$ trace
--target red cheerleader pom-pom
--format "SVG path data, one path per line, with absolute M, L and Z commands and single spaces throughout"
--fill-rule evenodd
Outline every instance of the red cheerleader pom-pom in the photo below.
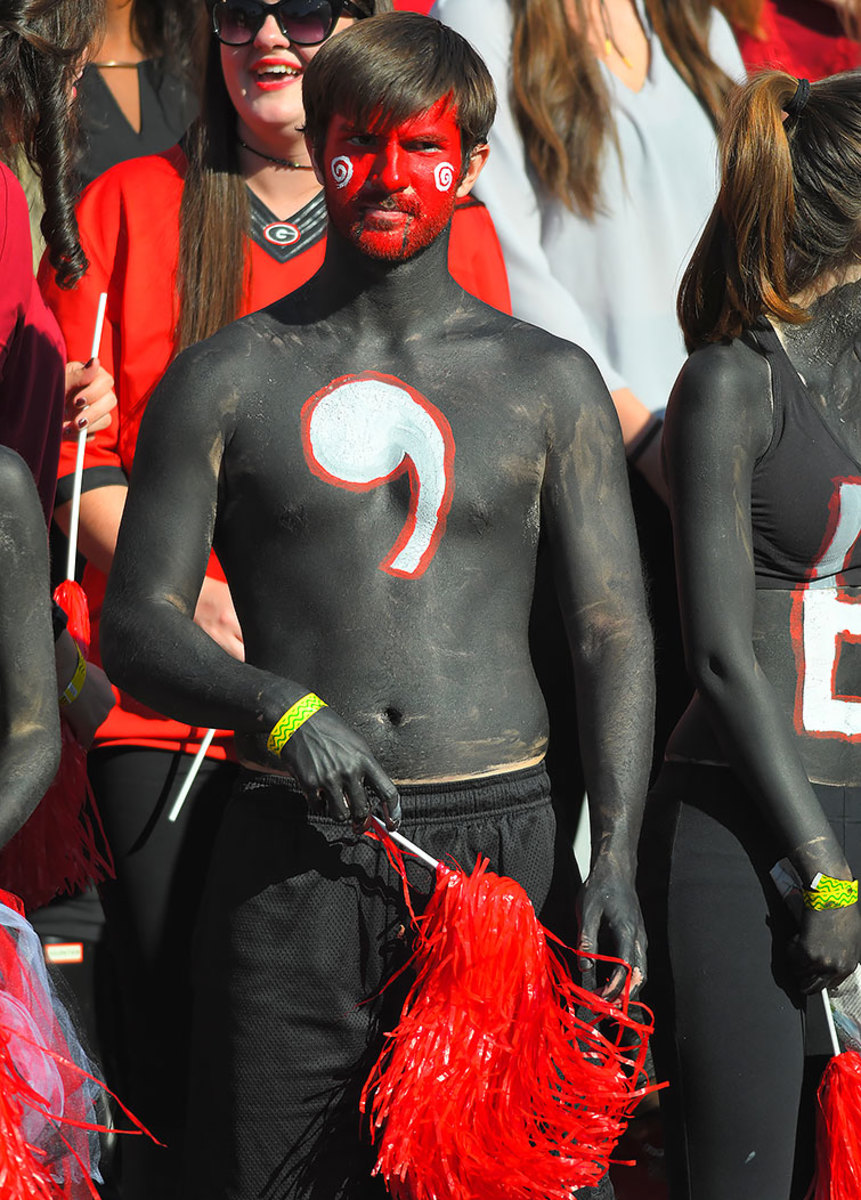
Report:
M 0 891 L 0 1197 L 4 1200 L 99 1200 L 92 1179 L 98 1180 L 99 1133 L 110 1132 L 98 1119 L 101 1094 L 113 1096 L 98 1079 L 76 1033 L 72 1020 L 53 990 L 38 936 L 20 912 L 16 898 Z M 112 1097 L 136 1127 L 130 1131 L 152 1137 L 116 1097 Z
M 91 638 L 90 620 L 87 597 L 80 584 L 73 580 L 67 579 L 58 585 L 54 593 L 54 600 L 62 608 L 66 615 L 68 632 L 86 651 L 89 647 Z
M 808 1196 L 810 1200 L 857 1200 L 861 1193 L 861 1054 L 850 1049 L 834 1056 L 827 1065 L 817 1092 L 818 1106 L 816 1141 L 816 1176 Z
M 490 873 L 481 859 L 471 874 L 439 867 L 434 891 L 417 925 L 416 947 L 409 965 L 416 974 L 402 1013 L 366 1083 L 360 1109 L 369 1114 L 379 1152 L 373 1173 L 381 1175 L 395 1200 L 435 1200 L 439 1197 L 467 1197 L 471 1200 L 569 1200 L 574 1189 L 598 1183 L 636 1102 L 650 1090 L 643 1067 L 652 1021 L 647 1011 L 626 998 L 612 1004 L 578 986 L 538 920 L 526 893 L 515 881 Z
M 59 894 L 77 892 L 114 875 L 112 858 L 101 825 L 86 771 L 86 754 L 64 720 L 61 724 L 62 748 L 60 768 L 49 789 L 27 821 L 0 852 L 0 885 L 21 897 L 28 913 L 43 906 Z

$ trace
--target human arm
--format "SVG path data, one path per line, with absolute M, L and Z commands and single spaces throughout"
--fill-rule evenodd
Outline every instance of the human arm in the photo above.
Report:
M 59 527 L 68 534 L 78 429 L 68 423 L 82 417 L 88 422 L 77 545 L 83 557 L 106 575 L 110 570 L 127 490 L 126 464 L 131 452 L 135 425 L 147 395 L 163 370 L 172 347 L 164 332 L 165 316 L 149 309 L 130 281 L 131 277 L 145 297 L 151 273 L 171 272 L 171 242 L 164 242 L 164 260 L 152 255 L 143 275 L 140 254 L 135 260 L 135 271 L 129 267 L 130 242 L 141 221 L 137 206 L 129 214 L 130 200 L 153 187 L 162 199 L 166 166 L 161 158 L 141 160 L 130 174 L 126 168 L 109 172 L 86 190 L 77 212 L 83 247 L 91 266 L 72 291 L 58 288 L 46 261 L 39 272 L 42 289 L 60 324 L 73 359 L 66 367 L 67 438 L 61 453 L 60 473 L 54 517 Z M 202 586 L 196 620 L 236 658 L 244 654 L 241 631 L 225 580 L 210 573 Z M 105 291 L 109 298 L 98 358 L 88 366 L 99 297 Z M 138 330 L 142 322 L 148 331 L 142 338 Z M 83 398 L 89 407 L 75 408 Z
M 0 740 L 0 846 L 5 845 L 29 817 L 53 780 L 59 765 L 60 743 L 57 695 L 54 683 L 54 645 L 50 612 L 47 538 L 43 516 L 31 475 L 20 458 L 4 447 L 0 449 L 0 490 L 4 499 L 0 507 L 0 706 L 2 713 Z
M 75 678 L 79 663 L 79 654 L 77 644 L 65 628 L 56 639 L 54 646 L 57 694 L 61 699 L 62 713 L 83 749 L 89 748 L 99 727 L 108 715 L 115 702 L 111 686 L 103 670 L 92 662 L 86 664 L 86 674 L 80 687 L 74 690 L 78 693 L 71 697 L 66 694 L 70 684 Z
M 791 720 L 757 661 L 754 644 L 756 596 L 751 527 L 751 486 L 757 458 L 767 450 L 772 436 L 771 387 L 767 364 L 756 352 L 741 343 L 707 348 L 690 358 L 673 392 L 666 421 L 666 459 L 671 494 L 682 625 L 688 668 L 729 761 L 757 803 L 765 821 L 775 833 L 780 851 L 775 857 L 788 856 L 807 886 L 818 872 L 837 879 L 851 879 L 849 865 L 805 773 Z M 792 954 L 802 990 L 813 991 L 848 976 L 861 957 L 861 918 L 857 905 L 821 913 L 806 910 Z
M 637 846 L 651 760 L 654 710 L 654 679 L 651 637 L 621 439 L 609 396 L 594 366 L 582 355 L 574 370 L 563 366 L 577 403 L 561 403 L 556 410 L 542 493 L 542 517 L 549 536 L 557 588 L 574 667 L 580 743 L 589 802 L 592 843 L 591 867 L 580 896 L 580 951 L 612 954 L 632 964 L 635 985 L 645 976 L 646 939 L 634 885 Z M 623 983 L 622 971 L 613 971 L 607 991 L 614 995 Z M 588 986 L 595 987 L 596 975 L 593 965 L 583 975 Z
M 363 785 L 367 783 L 397 817 L 397 792 L 362 739 L 329 708 L 320 709 L 301 725 L 278 754 L 267 750 L 268 736 L 285 713 L 315 688 L 313 680 L 297 682 L 231 657 L 192 620 L 209 555 L 217 507 L 219 471 L 231 437 L 238 399 L 230 371 L 232 342 L 244 333 L 238 326 L 219 335 L 219 348 L 196 347 L 174 362 L 153 397 L 142 424 L 131 485 L 105 601 L 102 623 L 102 652 L 109 674 L 118 684 L 149 706 L 187 723 L 235 729 L 241 758 L 271 771 L 293 775 L 309 797 L 323 796 L 333 817 L 363 823 L 370 813 Z M 228 535 L 242 541 L 248 531 L 235 529 Z

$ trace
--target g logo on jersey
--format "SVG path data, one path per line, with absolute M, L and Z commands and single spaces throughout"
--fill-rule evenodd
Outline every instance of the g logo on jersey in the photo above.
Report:
M 301 233 L 298 227 L 288 222 L 274 222 L 264 227 L 262 232 L 265 239 L 272 244 L 279 246 L 291 246 L 300 240 Z

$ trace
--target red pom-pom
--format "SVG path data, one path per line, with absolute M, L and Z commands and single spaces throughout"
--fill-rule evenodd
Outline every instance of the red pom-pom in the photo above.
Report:
M 91 636 L 89 611 L 87 597 L 80 584 L 73 580 L 65 580 L 56 587 L 53 598 L 66 614 L 68 632 L 81 646 L 85 651 L 89 648 Z
M 614 1005 L 577 986 L 541 925 L 524 890 L 515 881 L 488 873 L 486 861 L 479 861 L 471 875 L 441 867 L 425 913 L 417 920 L 416 948 L 410 964 L 416 975 L 401 1016 L 365 1086 L 360 1104 L 380 1142 L 374 1173 L 381 1175 L 395 1200 L 433 1200 L 437 1197 L 468 1197 L 472 1200 L 570 1200 L 574 1188 L 595 1184 L 606 1172 L 609 1158 L 631 1112 L 645 1091 L 643 1065 L 652 1018 L 634 1019 L 626 997 Z M 610 1018 L 611 1037 L 597 1027 L 601 1018 Z
M 808 1200 L 857 1200 L 861 1193 L 861 1054 L 850 1050 L 832 1057 L 825 1070 L 817 1094 L 819 1108 L 816 1138 L 816 1175 Z
M 0 1197 L 4 1200 L 99 1200 L 91 1179 L 99 1155 L 96 1135 L 109 1130 L 97 1120 L 97 1103 L 100 1091 L 113 1096 L 93 1074 L 70 1018 L 52 990 L 38 936 L 22 916 L 0 900 Z M 116 1097 L 112 1097 L 137 1128 L 129 1132 L 149 1133 Z
M 74 893 L 114 875 L 113 864 L 86 773 L 86 755 L 66 723 L 61 722 L 62 750 L 60 768 L 48 791 L 25 824 L 0 852 L 0 885 L 22 898 L 27 911 L 32 911 L 48 903 L 60 893 Z

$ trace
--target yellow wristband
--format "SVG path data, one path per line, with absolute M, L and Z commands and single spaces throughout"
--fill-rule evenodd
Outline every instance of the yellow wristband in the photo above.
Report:
M 323 707 L 328 705 L 313 693 L 308 693 L 300 699 L 286 711 L 273 728 L 267 740 L 267 749 L 274 754 L 279 754 L 285 745 L 302 724 Z
M 79 696 L 85 680 L 87 672 L 87 664 L 79 647 L 77 647 L 78 661 L 73 677 L 63 692 L 60 697 L 60 705 L 65 706 L 71 704 Z
M 806 908 L 817 911 L 842 909 L 856 903 L 858 899 L 858 880 L 837 880 L 819 873 L 815 876 L 810 889 L 803 890 L 803 901 Z

